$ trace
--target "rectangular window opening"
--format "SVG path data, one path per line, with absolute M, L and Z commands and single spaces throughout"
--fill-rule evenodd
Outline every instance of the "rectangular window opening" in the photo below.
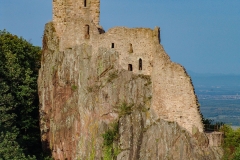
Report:
M 133 64 L 128 64 L 128 71 L 132 71 L 133 70 L 132 65 Z
M 111 46 L 111 48 L 114 48 L 114 43 L 112 43 Z

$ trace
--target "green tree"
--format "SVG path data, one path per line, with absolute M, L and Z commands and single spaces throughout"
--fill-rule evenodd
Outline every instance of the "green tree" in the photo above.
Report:
M 240 159 L 240 145 L 239 147 L 240 141 L 240 129 L 234 130 L 233 130 L 231 126 L 227 125 L 224 125 L 221 129 L 224 133 L 224 142 L 223 147 L 224 151 L 224 155 L 223 159 Z
M 27 155 L 28 159 L 34 155 L 39 156 L 42 152 L 41 148 L 39 124 L 38 104 L 37 83 L 38 70 L 40 66 L 40 54 L 41 48 L 34 46 L 25 40 L 9 33 L 9 32 L 0 30 L 0 159 L 24 159 L 25 155 Z
M 233 155 L 233 160 L 240 160 L 240 145 L 237 145 L 239 146 L 235 148 L 235 151 Z

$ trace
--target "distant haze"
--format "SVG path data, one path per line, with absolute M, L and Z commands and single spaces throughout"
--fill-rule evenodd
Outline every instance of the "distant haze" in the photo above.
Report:
M 189 71 L 188 70 L 188 74 L 192 77 L 191 78 L 196 90 L 196 87 L 205 87 L 209 88 L 214 87 L 225 87 L 232 88 L 231 91 L 236 90 L 240 93 L 240 75 L 228 74 L 200 74 Z
M 138 27 L 144 27 L 153 28 L 156 26 L 161 26 L 161 33 L 162 45 L 173 61 L 182 64 L 188 70 L 200 73 L 213 73 L 236 74 L 240 74 L 240 13 L 240 1 L 236 0 L 226 1 L 228 0 L 214 1 L 203 0 L 201 1 L 188 1 L 144 0 L 101 0 L 101 19 L 100 23 L 105 30 L 115 26 Z M 15 0 L 0 0 L 0 30 L 6 29 L 12 33 L 21 36 L 30 41 L 35 45 L 41 46 L 41 41 L 45 23 L 51 21 L 52 17 L 52 8 L 50 0 L 23 0 L 19 1 Z

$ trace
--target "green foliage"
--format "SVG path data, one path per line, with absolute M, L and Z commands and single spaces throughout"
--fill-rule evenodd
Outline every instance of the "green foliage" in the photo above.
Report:
M 25 40 L 9 33 L 5 30 L 0 32 L 0 105 L 0 159 L 32 159 L 33 155 L 38 156 L 41 152 L 41 148 L 39 124 L 38 103 L 39 103 L 37 89 L 37 82 L 38 70 L 40 67 L 40 47 L 36 47 Z M 24 156 L 29 155 L 31 156 Z
M 234 130 L 230 127 L 232 126 L 224 125 L 221 129 L 224 133 L 224 142 L 223 147 L 224 151 L 224 155 L 223 159 L 238 159 L 240 156 L 240 145 L 239 147 L 240 141 L 240 128 L 236 130 Z
M 54 160 L 52 157 L 48 156 L 43 156 L 42 160 Z
M 77 87 L 78 86 L 75 85 L 71 86 L 71 89 L 74 91 L 78 90 L 77 89 Z
M 20 146 L 16 140 L 18 133 L 16 128 L 13 128 L 10 133 L 9 131 L 5 132 L 1 132 L 0 135 L 1 142 L 0 145 L 0 159 L 4 159 L 9 160 L 7 159 L 16 160 L 20 160 L 18 159 L 24 160 L 28 160 L 26 159 L 33 160 L 37 158 L 33 157 L 29 157 L 31 156 L 26 157 L 23 152 L 23 150 Z
M 104 140 L 104 146 L 108 146 L 112 145 L 114 140 L 117 140 L 119 136 L 118 131 L 118 123 L 116 122 L 111 124 L 109 129 L 103 134 L 102 135 L 102 136 Z
M 119 126 L 118 122 L 116 122 L 111 124 L 109 129 L 103 134 L 102 135 L 102 136 L 104 140 L 103 144 L 104 146 L 104 152 L 103 159 L 106 160 L 111 160 L 116 158 L 116 157 L 120 152 L 118 147 L 116 146 L 114 146 L 114 141 L 117 141 L 119 137 L 119 129 L 118 131 Z
M 110 146 L 105 146 L 104 148 L 104 152 L 103 159 L 106 160 L 112 160 L 113 159 L 112 156 L 113 158 L 112 153 L 112 147 Z
M 204 126 L 205 131 L 219 131 L 224 124 L 223 122 L 215 122 L 214 124 L 214 120 L 210 119 L 208 119 L 202 118 Z
M 224 122 L 218 122 L 214 123 L 214 121 L 210 119 L 207 119 L 203 118 L 202 117 L 205 130 L 206 131 L 219 131 L 224 132 L 224 142 L 222 147 L 223 147 L 224 152 L 223 159 L 226 160 L 232 159 L 235 160 L 240 160 L 240 128 L 236 130 L 232 129 L 232 127 L 223 123 Z
M 111 160 L 116 159 L 117 155 L 120 153 L 120 149 L 118 147 L 106 146 L 105 145 L 104 150 L 103 160 Z
M 121 103 L 118 107 L 119 116 L 121 117 L 122 116 L 131 114 L 132 110 L 133 104 L 127 104 L 126 102 L 122 102 L 124 103 Z
M 235 160 L 240 160 L 240 128 L 236 130 L 232 129 L 232 127 L 223 123 L 224 122 L 218 122 L 214 123 L 214 121 L 210 119 L 207 119 L 203 118 L 203 122 L 206 131 L 219 131 L 224 132 L 224 141 L 223 146 L 222 146 L 224 150 L 224 154 L 223 159 L 226 160 L 230 160 L 228 159 Z
M 240 160 L 240 145 L 237 145 L 239 146 L 235 148 L 235 153 L 233 155 L 233 160 Z
M 240 128 L 236 130 L 232 129 L 232 127 L 223 123 L 224 122 L 218 122 L 214 123 L 214 121 L 210 119 L 207 119 L 203 118 L 203 123 L 205 127 L 205 131 L 219 131 L 224 132 L 224 141 L 223 145 L 224 153 L 223 159 L 226 160 L 232 159 L 233 160 L 239 160 L 240 158 Z

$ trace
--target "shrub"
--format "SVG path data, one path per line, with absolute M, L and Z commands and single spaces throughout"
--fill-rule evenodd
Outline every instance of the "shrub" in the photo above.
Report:
M 119 129 L 118 131 L 119 126 L 118 122 L 115 122 L 111 124 L 109 129 L 103 134 L 102 135 L 102 136 L 104 140 L 103 144 L 104 146 L 104 152 L 103 159 L 106 160 L 110 160 L 115 159 L 118 154 L 120 153 L 119 148 L 113 145 L 115 140 L 116 142 L 119 138 Z
M 127 104 L 126 102 L 122 102 L 124 103 L 121 103 L 118 107 L 119 116 L 121 117 L 122 116 L 131 114 L 132 110 L 133 104 Z

